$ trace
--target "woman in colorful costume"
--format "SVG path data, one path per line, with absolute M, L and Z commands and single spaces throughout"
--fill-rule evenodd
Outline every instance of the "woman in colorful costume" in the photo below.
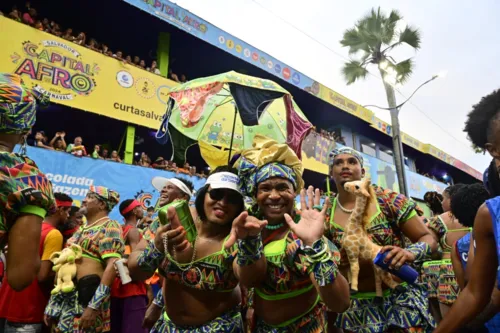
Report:
M 82 204 L 82 210 L 86 216 L 87 222 L 68 241 L 66 245 L 70 246 L 76 244 L 82 248 L 82 258 L 76 261 L 76 281 L 74 291 L 61 291 L 52 295 L 45 311 L 45 322 L 49 326 L 57 321 L 55 331 L 63 333 L 84 332 L 105 332 L 110 331 L 110 289 L 116 276 L 114 262 L 122 257 L 125 248 L 120 224 L 116 221 L 109 219 L 108 214 L 119 201 L 119 194 L 112 190 L 99 186 L 91 186 L 87 195 Z
M 288 146 L 257 134 L 254 139 L 253 148 L 242 152 L 238 167 L 244 193 L 256 201 L 251 213 L 256 218 L 268 223 L 261 234 L 240 241 L 239 254 L 247 258 L 238 262 L 240 280 L 243 285 L 254 288 L 253 310 L 256 318 L 254 332 L 263 333 L 306 332 L 327 332 L 325 304 L 334 311 L 343 312 L 349 305 L 349 293 L 347 281 L 338 272 L 337 264 L 340 260 L 337 248 L 323 236 L 326 207 L 328 202 L 321 206 L 319 190 L 314 191 L 311 186 L 307 191 L 307 203 L 302 176 L 303 168 L 300 160 Z M 301 193 L 301 216 L 295 212 L 295 200 L 297 191 Z M 249 271 L 251 265 L 255 266 Z
M 40 266 L 39 243 L 41 232 L 41 224 L 47 213 L 55 212 L 55 201 L 52 191 L 52 186 L 50 182 L 33 161 L 25 155 L 25 150 L 20 154 L 13 153 L 15 145 L 21 143 L 25 148 L 27 135 L 35 123 L 37 106 L 47 104 L 49 98 L 35 90 L 28 89 L 24 84 L 20 76 L 13 74 L 0 74 L 0 249 L 8 243 L 7 262 L 8 282 L 14 290 L 20 291 L 30 285 L 37 275 Z
M 471 231 L 471 228 L 463 226 L 460 222 L 451 212 L 451 203 L 452 197 L 465 185 L 461 184 L 457 184 L 448 187 L 444 190 L 443 195 L 442 206 L 444 213 L 432 218 L 427 225 L 437 240 L 442 254 L 441 260 L 436 260 L 425 262 L 423 266 L 429 290 L 429 297 L 436 296 L 438 300 L 440 309 L 440 318 L 445 316 L 456 299 L 459 292 L 459 287 L 455 277 L 451 260 L 451 251 L 454 243 Z
M 358 293 L 351 296 L 351 305 L 347 311 L 336 316 L 335 326 L 341 328 L 346 332 L 371 333 L 380 332 L 432 332 L 435 323 L 429 312 L 424 286 L 403 284 L 405 291 L 389 290 L 385 287 L 383 302 L 376 301 L 373 263 L 361 261 L 360 266 Z M 388 252 L 386 260 L 391 268 L 398 269 L 405 263 L 419 265 L 436 250 L 437 245 L 429 230 L 422 222 L 415 209 L 416 203 L 400 194 L 373 185 L 377 198 L 377 203 L 368 207 L 368 213 L 372 218 L 367 230 L 372 237 L 373 242 L 383 247 L 381 251 Z M 355 196 L 345 191 L 344 184 L 351 181 L 357 181 L 364 177 L 363 158 L 360 153 L 348 147 L 333 150 L 331 154 L 331 175 L 336 185 L 338 194 L 328 215 L 329 228 L 326 233 L 336 246 L 341 248 L 344 231 L 355 205 Z M 349 270 L 348 260 L 343 256 L 341 271 L 346 277 Z M 335 314 L 329 314 L 329 322 L 333 323 Z
M 154 241 L 150 241 L 138 259 L 139 267 L 151 273 L 158 269 L 165 278 L 163 289 L 169 291 L 163 294 L 164 306 L 163 318 L 157 321 L 151 332 L 184 332 L 189 333 L 216 332 L 243 332 L 243 324 L 239 306 L 241 299 L 237 278 L 233 270 L 233 265 L 237 252 L 237 248 L 230 236 L 233 222 L 246 219 L 247 214 L 244 210 L 244 201 L 239 189 L 239 180 L 235 172 L 227 167 L 218 167 L 208 178 L 205 186 L 198 190 L 195 205 L 198 217 L 196 223 L 197 235 L 192 244 L 187 241 L 185 228 L 181 226 L 172 230 L 171 225 L 179 225 L 178 218 L 174 207 L 170 207 L 167 213 L 170 223 L 157 229 Z M 256 232 L 261 232 L 258 224 Z

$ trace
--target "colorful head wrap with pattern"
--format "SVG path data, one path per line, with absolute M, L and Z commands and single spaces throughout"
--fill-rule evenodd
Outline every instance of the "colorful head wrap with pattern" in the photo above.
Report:
M 34 126 L 36 119 L 36 111 L 37 105 L 48 105 L 49 97 L 36 90 L 31 90 L 27 88 L 19 75 L 4 73 L 0 73 L 0 133 L 13 134 L 23 134 L 28 132 Z
M 254 136 L 253 148 L 242 151 L 238 166 L 241 190 L 245 194 L 251 197 L 255 196 L 258 184 L 270 178 L 277 177 L 287 179 L 292 183 L 296 191 L 300 191 L 304 186 L 304 182 L 302 178 L 303 168 L 301 161 L 288 145 L 284 144 L 279 144 L 275 141 L 259 134 Z
M 352 156 L 356 158 L 359 162 L 362 168 L 363 168 L 363 156 L 357 151 L 352 148 L 348 147 L 340 147 L 340 148 L 332 150 L 330 154 L 330 164 L 331 166 L 333 164 L 333 160 L 339 155 L 343 154 L 347 154 Z
M 93 186 L 93 185 L 89 187 L 89 193 L 93 193 L 94 194 L 107 205 L 108 210 L 110 211 L 119 203 L 120 197 L 119 193 L 102 186 Z

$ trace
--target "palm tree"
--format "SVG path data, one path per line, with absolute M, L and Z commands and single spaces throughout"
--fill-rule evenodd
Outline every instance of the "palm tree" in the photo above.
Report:
M 400 190 L 403 194 L 408 195 L 405 179 L 402 155 L 402 145 L 400 136 L 397 104 L 393 85 L 405 83 L 411 75 L 414 67 L 414 63 L 412 58 L 397 62 L 389 53 L 397 47 L 406 44 L 416 50 L 420 48 L 421 40 L 419 30 L 410 26 L 398 30 L 396 26 L 403 18 L 396 10 L 392 10 L 388 16 L 379 9 L 374 9 L 355 24 L 354 28 L 348 29 L 344 32 L 343 38 L 340 42 L 343 47 L 348 47 L 351 60 L 345 63 L 342 72 L 348 86 L 360 79 L 365 79 L 369 73 L 367 67 L 371 65 L 376 66 L 382 78 L 391 115 L 394 157 Z

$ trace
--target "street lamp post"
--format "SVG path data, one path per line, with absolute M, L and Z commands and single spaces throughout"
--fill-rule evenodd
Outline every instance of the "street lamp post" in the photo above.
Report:
M 366 105 L 363 107 L 375 107 L 384 110 L 390 111 L 391 119 L 392 134 L 393 148 L 394 149 L 393 156 L 395 166 L 397 175 L 399 188 L 399 192 L 409 198 L 409 191 L 407 187 L 404 156 L 403 148 L 400 129 L 399 118 L 399 112 L 403 105 L 407 103 L 415 94 L 420 88 L 436 79 L 442 75 L 434 75 L 432 78 L 426 81 L 416 88 L 410 96 L 403 102 L 396 106 L 392 108 L 386 108 L 375 105 Z

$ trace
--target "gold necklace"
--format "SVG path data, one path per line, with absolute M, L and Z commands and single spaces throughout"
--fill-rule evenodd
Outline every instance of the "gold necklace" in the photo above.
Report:
M 109 217 L 107 216 L 104 217 L 99 219 L 95 221 L 89 225 L 84 226 L 83 229 L 84 230 L 88 229 L 92 227 L 103 220 L 108 219 L 109 221 Z

